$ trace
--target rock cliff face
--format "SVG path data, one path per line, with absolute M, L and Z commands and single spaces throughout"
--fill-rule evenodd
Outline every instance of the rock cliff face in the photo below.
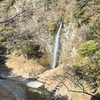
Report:
M 84 37 L 84 36 L 80 30 L 82 30 L 82 26 L 79 30 L 76 26 L 76 23 L 74 18 L 73 17 L 73 12 L 75 8 L 76 1 L 74 0 L 73 1 L 69 0 L 56 1 L 50 0 L 51 1 L 42 0 L 44 1 L 38 0 L 29 0 L 25 1 L 25 0 L 16 1 L 12 0 L 7 0 L 9 1 L 5 1 L 1 2 L 1 6 L 5 9 L 1 9 L 6 11 L 4 12 L 6 13 L 2 13 L 1 22 L 6 21 L 7 25 L 13 28 L 13 32 L 10 38 L 10 39 L 7 40 L 11 42 L 11 45 L 16 44 L 16 45 L 19 49 L 20 42 L 23 46 L 23 41 L 21 40 L 22 36 L 29 35 L 30 35 L 30 38 L 27 38 L 27 41 L 35 41 L 36 43 L 41 45 L 45 50 L 44 55 L 48 53 L 49 59 L 48 62 L 49 65 L 51 65 L 53 56 L 54 44 L 55 35 L 57 32 L 59 26 L 59 22 L 62 21 L 63 21 L 63 27 L 61 31 L 60 38 L 60 44 L 59 61 L 58 62 L 70 61 L 68 60 L 73 59 L 75 54 L 76 54 L 78 45 L 83 41 Z M 9 7 L 4 7 L 7 6 Z M 47 53 L 45 53 L 46 51 Z
M 49 0 L 51 1 L 45 0 L 4 0 L 0 2 L 1 6 L 1 15 L 0 22 L 4 23 L 0 26 L 4 26 L 4 27 L 3 31 L 7 26 L 8 30 L 7 29 L 2 33 L 3 34 L 5 33 L 7 36 L 7 40 L 9 43 L 9 45 L 7 45 L 7 48 L 9 48 L 13 51 L 12 47 L 18 50 L 26 44 L 29 42 L 34 41 L 31 43 L 34 43 L 41 46 L 40 51 L 42 51 L 44 55 L 43 54 L 43 58 L 40 59 L 40 63 L 47 66 L 47 65 L 51 66 L 53 61 L 54 41 L 59 25 L 60 22 L 63 22 L 63 26 L 61 30 L 60 37 L 60 45 L 59 56 L 58 65 L 61 64 L 64 66 L 64 63 L 70 64 L 74 61 L 74 57 L 77 52 L 77 49 L 80 43 L 83 41 L 84 37 L 83 33 L 82 32 L 82 26 L 79 30 L 76 25 L 76 21 L 74 17 L 73 16 L 73 12 L 76 6 L 76 0 Z M 10 30 L 9 33 L 9 35 L 7 31 Z M 43 63 L 47 62 L 46 63 L 46 64 Z

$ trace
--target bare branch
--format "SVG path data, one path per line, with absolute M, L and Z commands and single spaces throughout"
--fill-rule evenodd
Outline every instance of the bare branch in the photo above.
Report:
M 82 84 L 83 89 L 84 90 L 80 91 L 70 90 L 67 85 L 66 85 L 64 80 L 62 80 L 59 76 L 58 78 L 66 88 L 69 92 L 72 92 L 83 93 L 91 96 L 98 100 L 100 100 L 100 98 L 96 96 L 92 95 L 94 94 L 89 93 L 85 90 L 84 89 L 83 85 Z M 83 83 L 79 83 L 81 84 Z M 71 81 L 71 80 L 70 79 L 70 81 Z
M 6 20 L 0 22 L 0 24 L 2 24 L 11 20 L 17 17 L 23 13 L 25 13 L 28 9 L 29 11 L 30 7 L 26 9 L 13 16 L 9 18 Z M 32 10 L 36 10 L 42 7 L 42 5 L 39 7 Z
M 100 98 L 96 96 L 93 95 L 95 94 L 89 93 L 89 92 L 85 90 L 85 88 L 82 83 L 83 82 L 80 82 L 79 78 L 74 76 L 70 73 L 69 69 L 64 69 L 65 73 L 62 75 L 55 75 L 56 79 L 57 77 L 59 81 L 60 79 L 60 83 L 65 86 L 68 91 L 71 92 L 83 93 L 91 96 L 98 100 L 100 100 Z M 69 89 L 69 88 L 65 83 L 65 81 L 68 79 L 70 81 L 80 89 L 79 91 Z M 63 78 L 63 79 L 62 80 L 62 78 Z M 65 79 L 65 80 L 64 81 L 64 79 Z

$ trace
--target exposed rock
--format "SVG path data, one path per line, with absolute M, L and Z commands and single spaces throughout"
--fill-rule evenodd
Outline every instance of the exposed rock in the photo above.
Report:
M 27 83 L 27 86 L 34 88 L 38 88 L 42 86 L 43 84 L 43 83 L 36 81 L 31 82 Z

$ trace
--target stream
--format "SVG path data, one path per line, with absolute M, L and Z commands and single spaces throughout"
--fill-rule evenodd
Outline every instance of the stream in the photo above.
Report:
M 20 100 L 48 100 L 52 100 L 52 98 L 51 93 L 47 91 L 43 85 L 38 88 L 36 88 L 30 87 L 24 84 L 23 83 L 16 80 L 10 79 L 11 78 L 7 78 L 5 79 L 0 79 L 0 85 L 1 85 L 9 90 L 11 90 L 14 96 L 16 97 L 16 100 L 18 100 L 17 97 L 19 98 L 18 96 L 20 96 L 20 99 L 21 98 Z M 24 98 L 25 99 L 22 98 L 21 97 L 21 94 Z M 9 85 L 10 87 L 12 89 L 9 89 Z M 26 81 L 28 81 L 27 79 Z M 18 93 L 19 91 L 19 94 Z

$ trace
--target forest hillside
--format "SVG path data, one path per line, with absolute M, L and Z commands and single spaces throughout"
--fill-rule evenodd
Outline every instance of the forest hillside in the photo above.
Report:
M 52 92 L 56 100 L 95 100 L 100 100 L 100 1 L 98 0 L 0 0 L 0 73 L 4 73 L 12 75 L 19 76 L 27 78 L 34 78 L 40 81 L 45 83 L 45 87 L 48 91 Z M 56 58 L 57 57 L 55 66 L 52 68 L 54 54 L 54 50 L 57 45 L 55 41 L 59 30 L 59 36 L 57 52 Z M 60 28 L 61 22 L 62 23 L 61 30 Z

